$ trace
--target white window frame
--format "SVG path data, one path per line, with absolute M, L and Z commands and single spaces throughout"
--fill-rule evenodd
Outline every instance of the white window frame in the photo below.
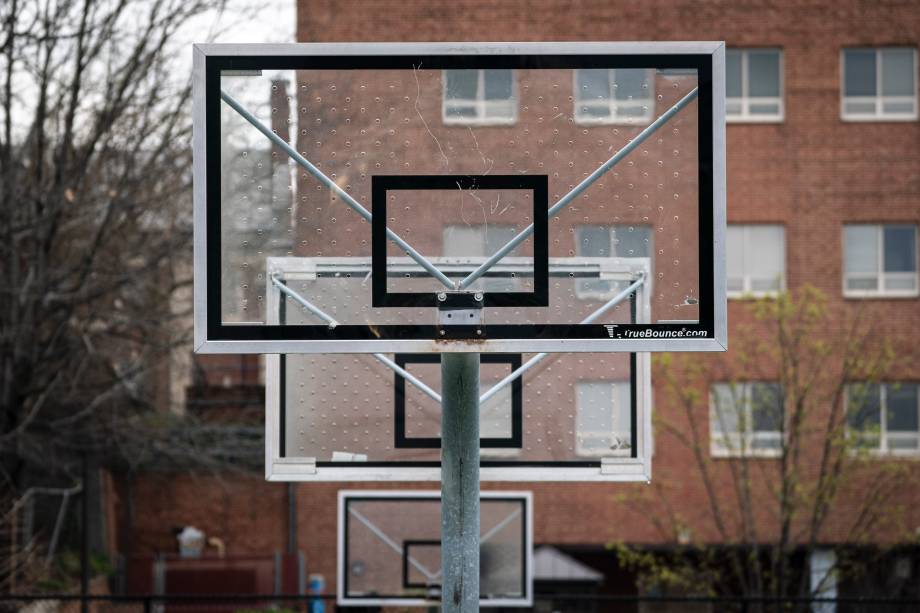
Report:
M 648 93 L 646 98 L 630 100 L 616 100 L 613 89 L 617 69 L 608 69 L 610 88 L 605 99 L 594 98 L 586 100 L 579 98 L 580 89 L 578 85 L 578 77 L 580 69 L 572 70 L 573 88 L 573 116 L 576 123 L 586 125 L 640 125 L 649 123 L 655 116 L 656 109 L 655 88 L 655 81 L 656 71 L 652 69 L 647 69 Z M 609 109 L 609 117 L 600 117 L 583 114 L 581 110 L 582 106 L 598 107 Z M 620 108 L 625 109 L 633 109 L 638 108 L 643 111 L 642 115 L 619 117 Z
M 916 121 L 918 117 L 918 106 L 917 87 L 918 81 L 917 48 L 907 46 L 889 46 L 887 47 L 850 47 L 842 48 L 840 52 L 840 112 L 842 121 L 864 122 L 869 121 Z M 882 51 L 886 49 L 911 49 L 913 57 L 914 91 L 912 96 L 882 96 Z M 857 50 L 874 51 L 876 64 L 876 96 L 846 96 L 846 52 Z M 913 106 L 913 113 L 885 113 L 883 109 L 886 102 L 911 102 Z M 852 102 L 873 103 L 876 111 L 872 113 L 855 113 L 846 111 L 846 105 L 848 101 Z
M 576 257 L 593 257 L 583 255 L 579 253 L 581 242 L 579 233 L 582 228 L 596 227 L 607 229 L 611 250 L 613 250 L 616 230 L 626 228 L 630 226 L 649 228 L 649 239 L 648 256 L 634 256 L 632 257 L 649 259 L 650 273 L 645 282 L 646 290 L 651 292 L 653 287 L 655 254 L 654 245 L 654 234 L 653 227 L 648 223 L 633 224 L 615 223 L 613 224 L 580 224 L 575 227 L 576 247 Z M 604 291 L 597 291 L 583 288 L 581 283 L 576 281 L 575 290 L 576 298 L 583 300 L 608 300 L 622 290 L 621 286 L 612 283 L 611 289 Z M 611 253 L 607 257 L 613 258 L 628 259 L 628 256 Z
M 744 244 L 747 245 L 751 242 L 747 235 L 750 228 L 767 226 L 772 227 L 779 227 L 782 231 L 782 243 L 781 247 L 782 259 L 782 270 L 780 275 L 780 279 L 779 289 L 775 291 L 755 291 L 752 289 L 753 281 L 753 277 L 745 270 L 742 277 L 742 291 L 737 291 L 727 290 L 727 297 L 731 299 L 760 298 L 775 297 L 786 290 L 786 266 L 787 262 L 786 251 L 786 239 L 785 226 L 782 224 L 749 224 L 741 223 L 737 224 L 731 223 L 728 227 L 738 227 L 744 229 Z
M 784 54 L 782 48 L 731 48 L 732 51 L 737 51 L 741 53 L 741 73 L 742 81 L 741 85 L 742 93 L 740 97 L 730 97 L 726 95 L 726 121 L 730 123 L 782 123 L 785 118 L 785 110 L 784 99 L 785 95 L 784 74 Z M 775 51 L 778 55 L 778 75 L 779 93 L 778 97 L 752 97 L 748 95 L 750 82 L 749 77 L 748 60 L 750 52 L 763 52 L 766 51 Z M 778 103 L 778 114 L 751 113 L 749 108 L 753 105 Z M 729 101 L 739 101 L 742 110 L 737 114 L 732 114 L 727 111 Z
M 512 77 L 511 88 L 511 97 L 507 99 L 491 100 L 485 100 L 485 69 L 477 69 L 477 92 L 476 99 L 449 98 L 447 87 L 447 70 L 442 71 L 442 120 L 445 125 L 484 126 L 505 125 L 514 125 L 518 119 L 519 98 L 516 71 L 509 69 Z M 512 111 L 511 117 L 488 117 L 485 110 L 490 107 L 496 107 L 510 104 Z M 472 106 L 475 110 L 475 117 L 468 117 L 449 116 L 448 112 L 449 108 L 457 106 Z
M 869 439 L 878 438 L 878 447 L 864 447 L 860 446 L 853 450 L 855 454 L 863 451 L 880 456 L 886 455 L 897 456 L 920 457 L 920 446 L 915 449 L 892 449 L 889 444 L 889 440 L 920 440 L 920 429 L 915 433 L 890 433 L 887 429 L 887 393 L 889 386 L 908 385 L 919 386 L 917 382 L 902 382 L 900 383 L 879 383 L 879 409 L 880 413 L 879 429 L 878 433 L 866 433 L 852 430 L 847 419 L 846 426 L 848 435 L 857 438 Z M 849 416 L 850 406 L 849 408 L 850 395 L 849 388 L 844 396 L 845 402 L 845 414 Z M 920 394 L 918 394 L 918 405 L 916 410 L 920 413 Z
M 778 384 L 773 381 L 748 381 L 735 383 L 717 382 L 712 383 L 710 389 L 710 455 L 716 458 L 735 458 L 740 457 L 763 458 L 775 458 L 781 456 L 785 444 L 783 431 L 753 432 L 752 396 L 753 384 Z M 725 432 L 718 433 L 712 430 L 713 417 L 718 415 L 716 405 L 716 393 L 714 389 L 718 386 L 728 387 L 735 403 L 739 398 L 743 405 L 743 415 L 739 415 L 739 424 L 743 423 L 745 431 Z M 776 448 L 755 448 L 753 443 L 759 440 L 780 441 Z M 783 407 L 783 419 L 785 419 L 785 407 Z
M 627 378 L 620 380 L 593 380 L 577 381 L 573 387 L 575 391 L 575 447 L 576 455 L 583 457 L 629 457 L 631 453 L 631 447 L 620 449 L 601 449 L 583 446 L 583 440 L 588 439 L 594 440 L 619 438 L 628 442 L 632 445 L 635 443 L 631 440 L 631 428 L 624 431 L 616 429 L 616 424 L 610 431 L 596 430 L 579 430 L 578 421 L 581 407 L 579 403 L 580 393 L 579 386 L 588 385 L 605 385 L 614 388 L 612 395 L 615 399 L 618 395 L 616 390 L 623 389 L 630 390 L 631 384 Z M 631 403 L 629 392 L 626 396 Z
M 843 261 L 842 271 L 843 295 L 848 298 L 911 298 L 920 296 L 920 264 L 918 240 L 917 225 L 906 223 L 891 222 L 887 223 L 845 223 L 842 229 Z M 878 269 L 872 273 L 847 273 L 846 268 L 846 228 L 850 226 L 866 226 L 873 227 L 877 233 L 877 255 Z M 885 273 L 884 268 L 884 227 L 893 225 L 912 225 L 914 232 L 914 250 L 915 272 L 899 272 Z M 875 278 L 879 281 L 875 290 L 848 289 L 848 279 Z M 886 289 L 886 280 L 890 278 L 907 278 L 912 276 L 914 280 L 914 289 Z

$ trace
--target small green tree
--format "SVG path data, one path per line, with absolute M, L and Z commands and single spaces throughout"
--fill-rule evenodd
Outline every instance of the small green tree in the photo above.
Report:
M 655 373 L 666 393 L 655 414 L 656 433 L 690 452 L 693 471 L 706 500 L 704 510 L 683 507 L 675 484 L 659 477 L 648 491 L 625 500 L 653 522 L 664 538 L 686 545 L 665 556 L 618 545 L 620 561 L 637 570 L 646 586 L 700 594 L 738 593 L 745 596 L 804 597 L 821 593 L 823 585 L 811 586 L 809 574 L 794 567 L 793 556 L 815 550 L 821 543 L 873 544 L 901 536 L 896 495 L 908 466 L 869 453 L 873 431 L 853 428 L 873 421 L 862 419 L 871 391 L 884 382 L 895 358 L 891 340 L 878 338 L 873 320 L 863 311 L 832 307 L 818 289 L 804 286 L 801 290 L 747 303 L 744 321 L 733 329 L 729 352 L 723 356 L 661 355 Z M 842 551 L 832 572 L 838 578 L 858 570 Z

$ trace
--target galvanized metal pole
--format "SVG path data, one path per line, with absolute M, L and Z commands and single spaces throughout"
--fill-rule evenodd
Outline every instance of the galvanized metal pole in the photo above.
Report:
M 441 357 L 442 389 L 442 409 L 441 432 L 442 448 L 441 493 L 442 609 L 443 613 L 471 613 L 479 610 L 480 550 L 480 508 L 479 431 L 480 359 L 477 353 L 443 353 Z

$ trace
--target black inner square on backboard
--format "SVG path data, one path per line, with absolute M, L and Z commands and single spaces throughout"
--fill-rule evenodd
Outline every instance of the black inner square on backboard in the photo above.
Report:
M 406 433 L 406 379 L 398 374 L 394 374 L 395 448 L 410 448 L 437 449 L 441 448 L 441 437 L 408 437 Z M 523 397 L 522 381 L 519 377 L 509 384 L 511 388 L 511 405 L 510 409 L 511 437 L 494 437 L 480 438 L 480 448 L 518 449 L 522 447 L 522 419 Z M 406 371 L 409 364 L 439 364 L 441 359 L 439 354 L 394 354 L 394 362 Z M 522 366 L 521 354 L 481 354 L 480 362 L 484 364 L 509 364 L 509 374 Z
M 403 587 L 409 589 L 417 589 L 440 588 L 440 582 L 430 584 L 416 583 L 412 582 L 410 578 L 411 553 L 413 548 L 417 549 L 427 547 L 440 549 L 441 545 L 441 540 L 405 540 L 403 543 Z M 440 560 L 440 554 L 437 559 Z
M 548 210 L 548 175 L 374 175 L 372 181 L 372 306 L 377 307 L 434 307 L 441 306 L 436 293 L 388 292 L 387 242 L 387 192 L 393 190 L 516 190 L 528 190 L 532 191 L 533 213 L 533 292 L 483 292 L 483 305 L 494 307 L 549 307 Z

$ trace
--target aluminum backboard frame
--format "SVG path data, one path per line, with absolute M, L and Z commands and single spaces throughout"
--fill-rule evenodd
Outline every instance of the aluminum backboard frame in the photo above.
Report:
M 436 490 L 340 490 L 338 494 L 337 521 L 336 604 L 343 607 L 355 606 L 372 607 L 429 607 L 438 605 L 440 601 L 429 598 L 359 597 L 346 594 L 346 576 L 348 569 L 346 515 L 350 501 L 373 500 L 398 502 L 429 501 L 440 501 L 440 492 Z M 523 598 L 492 598 L 480 599 L 480 608 L 505 607 L 533 607 L 533 494 L 529 491 L 509 491 L 489 490 L 480 492 L 481 505 L 492 501 L 519 501 L 523 508 L 522 560 L 524 565 L 523 580 Z
M 407 353 L 457 351 L 470 352 L 494 352 L 723 351 L 727 345 L 725 266 L 725 199 L 724 42 L 676 42 L 672 43 L 422 43 L 238 45 L 196 45 L 194 50 L 195 256 L 195 350 L 204 353 L 373 353 L 381 351 Z M 711 145 L 712 159 L 700 159 L 701 191 L 711 194 L 711 198 L 700 197 L 701 220 L 709 220 L 712 225 L 700 225 L 701 278 L 711 280 L 703 306 L 710 311 L 700 324 L 656 323 L 628 331 L 625 338 L 508 337 L 475 339 L 375 338 L 371 332 L 364 338 L 337 339 L 334 333 L 319 339 L 298 338 L 297 330 L 273 330 L 267 325 L 223 325 L 215 287 L 219 293 L 219 262 L 209 255 L 209 244 L 219 250 L 220 234 L 208 217 L 214 214 L 212 201 L 209 207 L 208 177 L 214 170 L 208 159 L 208 111 L 215 102 L 213 79 L 220 66 L 281 58 L 294 66 L 302 58 L 327 59 L 348 63 L 349 58 L 393 58 L 443 56 L 494 58 L 517 56 L 560 58 L 587 56 L 645 55 L 677 58 L 691 56 L 706 57 L 711 75 L 705 95 L 709 103 L 704 111 L 712 132 L 701 136 Z

